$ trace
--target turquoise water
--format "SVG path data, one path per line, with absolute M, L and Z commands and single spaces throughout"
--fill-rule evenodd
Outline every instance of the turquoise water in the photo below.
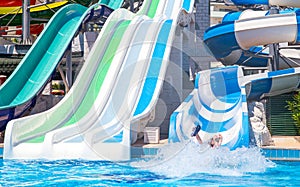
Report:
M 50 161 L 42 160 L 36 161 L 14 160 L 16 161 L 0 159 L 0 186 L 133 186 L 155 185 L 164 186 L 300 186 L 300 162 L 272 162 L 265 158 L 257 148 L 241 149 L 234 151 L 229 151 L 226 149 L 220 149 L 203 151 L 199 151 L 199 146 L 189 145 L 168 147 L 163 148 L 155 158 L 143 159 L 138 159 L 128 162 L 93 161 L 71 160 L 62 160 Z

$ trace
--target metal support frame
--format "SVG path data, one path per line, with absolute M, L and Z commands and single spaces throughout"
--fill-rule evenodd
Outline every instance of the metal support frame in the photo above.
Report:
M 64 72 L 60 65 L 57 66 L 57 69 L 59 72 L 65 86 L 65 90 L 67 94 L 68 93 L 73 83 L 72 68 L 72 45 L 71 42 L 67 49 L 65 53 L 66 63 L 66 69 L 64 74 Z
M 130 11 L 133 12 L 134 12 L 134 0 L 131 0 L 129 1 L 130 5 Z
M 279 44 L 275 43 L 277 44 L 269 44 L 269 50 L 270 56 L 273 57 L 269 59 L 269 71 L 275 71 L 279 70 Z
M 30 7 L 30 1 L 28 0 L 23 0 L 22 7 L 23 12 L 22 15 L 22 44 L 24 44 L 28 45 L 32 43 L 30 39 L 30 10 L 29 5 Z
M 279 70 L 279 44 L 277 43 L 273 44 L 269 44 L 269 53 L 272 58 L 269 59 L 269 71 L 275 71 Z M 279 14 L 279 9 L 276 7 L 271 7 L 269 13 L 270 11 L 270 15 L 273 14 Z
M 70 43 L 66 52 L 66 79 L 67 87 L 71 88 L 69 87 L 71 87 L 73 83 L 72 70 L 72 43 Z

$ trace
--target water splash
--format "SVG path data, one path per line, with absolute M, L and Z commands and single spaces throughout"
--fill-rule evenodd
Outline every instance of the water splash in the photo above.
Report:
M 146 169 L 157 174 L 169 177 L 182 177 L 189 176 L 196 173 L 206 173 L 214 175 L 231 176 L 242 176 L 248 173 L 264 172 L 268 168 L 276 165 L 263 156 L 259 148 L 255 147 L 249 148 L 241 148 L 231 151 L 224 147 L 216 149 L 211 148 L 207 145 L 200 145 L 188 140 L 189 142 L 169 144 L 161 148 L 156 156 L 152 159 L 139 161 L 130 163 L 132 166 Z

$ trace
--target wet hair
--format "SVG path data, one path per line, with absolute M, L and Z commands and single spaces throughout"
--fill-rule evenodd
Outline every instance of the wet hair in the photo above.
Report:
M 209 143 L 210 146 L 213 147 L 214 147 L 217 142 L 218 144 L 221 138 L 219 137 L 212 137 Z
M 215 143 L 214 139 L 212 137 L 211 140 L 209 143 L 210 146 L 213 147 L 214 147 Z

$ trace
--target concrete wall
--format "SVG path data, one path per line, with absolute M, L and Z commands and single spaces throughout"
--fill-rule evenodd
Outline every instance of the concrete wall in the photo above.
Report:
M 195 76 L 194 76 L 196 72 L 210 68 L 210 63 L 216 61 L 205 48 L 202 41 L 203 35 L 206 29 L 210 27 L 210 11 L 209 0 L 199 0 L 196 4 L 196 9 L 194 14 L 190 15 L 190 25 L 178 26 L 176 30 L 176 35 L 171 52 L 169 66 L 165 77 L 165 81 L 155 110 L 155 120 L 149 123 L 147 126 L 156 127 L 160 127 L 160 133 L 161 139 L 167 138 L 169 130 L 169 119 L 174 110 L 179 106 L 194 87 L 193 83 Z
M 150 122 L 147 126 L 154 127 L 160 127 L 160 138 L 164 139 L 168 137 L 169 127 L 169 120 L 171 115 L 186 97 L 190 93 L 194 86 L 192 81 L 190 81 L 189 72 L 189 62 L 190 58 L 184 48 L 184 42 L 186 41 L 183 36 L 184 35 L 183 31 L 183 27 L 178 26 L 176 30 L 176 36 L 171 50 L 170 59 L 167 71 L 165 77 L 164 84 L 159 97 L 155 110 L 155 117 L 154 121 Z
M 196 8 L 195 16 L 195 20 L 197 27 L 196 25 L 197 37 L 203 38 L 203 33 L 204 33 L 206 29 L 210 27 L 210 1 L 208 0 L 198 0 L 198 3 L 197 0 L 195 4 Z

